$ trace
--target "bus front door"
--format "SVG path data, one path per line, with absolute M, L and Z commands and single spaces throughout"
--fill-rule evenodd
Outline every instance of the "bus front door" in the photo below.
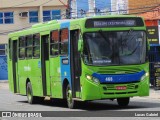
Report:
M 70 55 L 71 61 L 71 71 L 72 85 L 72 89 L 73 97 L 76 97 L 76 92 L 80 92 L 80 82 L 81 68 L 81 64 L 80 53 L 78 51 L 78 44 L 79 34 L 79 30 L 71 30 L 70 32 L 71 48 L 71 57 Z

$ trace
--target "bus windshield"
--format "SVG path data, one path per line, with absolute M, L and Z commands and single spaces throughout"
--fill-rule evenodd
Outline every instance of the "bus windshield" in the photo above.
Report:
M 117 65 L 136 64 L 140 64 L 145 62 L 146 54 L 146 33 L 143 31 L 136 31 L 130 30 L 128 31 L 122 31 L 118 32 L 112 31 L 100 31 L 96 32 L 84 33 L 84 42 L 83 59 L 85 64 L 92 65 Z

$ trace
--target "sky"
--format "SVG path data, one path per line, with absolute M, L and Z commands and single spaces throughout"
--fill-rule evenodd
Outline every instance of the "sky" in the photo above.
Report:
M 95 0 L 95 7 L 98 9 L 102 10 L 107 8 L 109 11 L 111 8 L 111 0 Z M 81 16 L 80 11 L 82 9 L 86 11 L 87 13 L 89 11 L 89 7 L 88 0 L 77 0 L 77 7 L 78 17 L 84 17 L 82 16 L 84 15 Z
M 106 8 L 110 10 L 111 6 L 111 0 L 95 0 L 96 9 L 97 8 L 101 10 L 106 9 Z
M 86 11 L 86 13 L 89 9 L 88 0 L 77 0 L 77 11 L 79 14 L 81 9 L 82 9 Z M 79 17 L 82 15 L 78 14 L 78 18 Z

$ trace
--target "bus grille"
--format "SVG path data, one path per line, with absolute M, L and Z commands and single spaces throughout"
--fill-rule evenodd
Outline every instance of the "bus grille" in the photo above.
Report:
M 103 91 L 105 95 L 109 95 L 120 94 L 130 94 L 137 93 L 138 86 L 139 85 L 135 83 L 132 83 L 128 84 L 107 84 L 102 86 Z M 116 90 L 116 86 L 126 86 L 126 90 Z
M 137 93 L 137 91 L 134 91 L 130 92 L 104 92 L 105 95 L 115 95 L 118 94 L 116 95 L 121 94 L 132 94 Z
M 110 84 L 104 85 L 107 89 L 108 90 L 116 90 L 116 86 L 126 86 L 127 88 L 127 90 L 134 90 L 136 86 L 139 87 L 134 83 L 130 83 L 132 84 L 127 84 L 121 85 L 123 84 L 119 85 L 115 84 Z

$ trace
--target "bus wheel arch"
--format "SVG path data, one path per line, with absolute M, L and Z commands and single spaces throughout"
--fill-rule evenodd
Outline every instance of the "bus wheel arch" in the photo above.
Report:
M 68 85 L 69 84 L 68 79 L 65 78 L 63 82 L 63 89 L 62 87 L 63 91 L 63 99 L 66 99 L 66 89 Z
M 72 92 L 70 84 L 68 84 L 66 88 L 66 100 L 68 108 L 73 109 L 77 107 L 78 103 L 78 101 L 74 100 L 72 96 Z
M 27 85 L 29 81 L 30 83 L 30 79 L 28 77 L 26 80 L 26 96 L 27 94 Z
M 72 92 L 71 87 L 68 80 L 66 79 L 64 79 L 63 84 L 63 98 L 66 100 L 68 108 L 73 109 L 77 107 L 77 101 L 73 100 L 72 96 Z
M 28 103 L 33 104 L 36 102 L 36 97 L 34 96 L 33 95 L 32 85 L 29 78 L 27 78 L 26 83 L 26 92 Z

